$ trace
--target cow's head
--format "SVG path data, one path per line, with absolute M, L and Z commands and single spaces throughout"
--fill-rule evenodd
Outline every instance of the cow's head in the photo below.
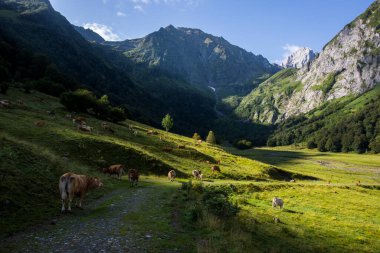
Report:
M 103 185 L 103 184 L 98 177 L 94 177 L 93 181 L 95 186 L 98 187 L 102 187 Z

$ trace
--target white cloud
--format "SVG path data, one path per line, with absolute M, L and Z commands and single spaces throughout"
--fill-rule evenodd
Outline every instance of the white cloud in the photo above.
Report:
M 281 65 L 282 62 L 286 61 L 289 56 L 301 48 L 302 48 L 301 46 L 289 44 L 287 42 L 282 48 L 284 51 L 283 55 L 281 60 L 275 60 L 274 62 L 280 65 Z
M 120 17 L 124 17 L 127 16 L 126 13 L 119 11 L 115 14 Z
M 121 40 L 121 39 L 118 34 L 117 34 L 112 31 L 112 27 L 110 27 L 106 25 L 95 23 L 87 23 L 83 24 L 83 27 L 87 29 L 90 29 L 98 34 L 102 37 L 107 41 L 116 41 Z
M 144 12 L 144 8 L 140 5 L 136 5 L 135 4 L 134 9 L 141 12 Z

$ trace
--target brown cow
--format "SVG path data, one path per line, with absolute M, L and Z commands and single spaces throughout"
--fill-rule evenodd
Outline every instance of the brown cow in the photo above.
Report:
M 33 124 L 35 124 L 35 126 L 39 127 L 43 127 L 47 124 L 43 121 L 37 121 Z
M 136 187 L 139 179 L 139 173 L 137 169 L 129 169 L 128 172 L 128 178 L 130 182 L 130 186 L 133 186 L 136 185 Z
M 221 172 L 220 167 L 215 165 L 216 166 L 213 166 L 211 167 L 212 171 L 212 173 L 216 172 L 214 171 Z
M 161 151 L 167 152 L 171 152 L 173 149 L 169 147 L 165 147 L 161 149 L 163 150 Z
M 121 164 L 114 164 L 116 165 L 112 165 L 107 168 L 104 168 L 102 169 L 103 173 L 108 174 L 111 176 L 113 175 L 117 175 L 118 179 L 120 179 L 124 172 L 125 166 Z
M 170 170 L 168 173 L 168 178 L 170 181 L 174 181 L 174 180 L 176 176 L 176 172 L 174 170 Z
M 185 149 L 187 147 L 184 145 L 178 145 L 178 149 Z
M 93 188 L 97 188 L 103 186 L 103 185 L 99 178 L 85 175 L 79 175 L 72 173 L 64 173 L 60 178 L 59 182 L 59 186 L 61 197 L 62 203 L 62 207 L 61 211 L 65 213 L 65 204 L 69 205 L 67 211 L 71 212 L 71 203 L 74 197 L 80 197 L 79 203 L 79 207 L 82 208 L 82 202 L 85 195 L 87 191 Z

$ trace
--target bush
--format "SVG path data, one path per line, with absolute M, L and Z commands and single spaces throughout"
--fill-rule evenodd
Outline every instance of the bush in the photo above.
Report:
M 237 141 L 234 146 L 239 149 L 243 149 L 241 150 L 252 148 L 253 146 L 253 145 L 252 141 L 247 140 L 243 139 L 238 141 Z
M 267 142 L 267 146 L 270 147 L 275 147 L 277 144 L 277 142 L 275 138 L 269 138 Z
M 203 196 L 202 200 L 204 203 L 209 212 L 221 218 L 226 218 L 234 216 L 238 213 L 239 209 L 237 205 L 231 203 L 228 198 L 228 193 L 226 190 L 219 188 L 220 189 L 208 188 L 205 192 Z
M 197 141 L 197 140 L 201 140 L 202 139 L 200 135 L 198 133 L 194 133 L 193 137 L 192 138 Z
M 84 112 L 88 113 L 92 111 L 95 116 L 101 119 L 108 120 L 113 122 L 117 122 L 124 121 L 127 117 L 127 113 L 125 109 L 120 107 L 113 107 L 109 105 L 108 98 L 107 96 L 103 96 L 98 100 L 93 93 L 85 89 L 80 89 L 73 92 L 68 92 L 62 93 L 60 97 L 60 101 L 68 110 L 73 111 L 80 112 Z
M 307 143 L 307 147 L 308 149 L 312 149 L 317 148 L 317 145 L 314 140 L 309 140 Z
M 124 108 L 116 107 L 114 107 L 109 110 L 108 117 L 112 122 L 119 122 L 123 121 L 127 119 L 127 115 Z

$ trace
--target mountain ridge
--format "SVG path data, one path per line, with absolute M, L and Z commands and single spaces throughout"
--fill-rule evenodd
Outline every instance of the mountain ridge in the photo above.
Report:
M 277 78 L 270 84 L 266 81 L 261 84 L 248 95 L 242 99 L 235 112 L 238 117 L 247 118 L 258 122 L 277 123 L 290 117 L 305 113 L 320 106 L 327 101 L 353 94 L 357 95 L 362 94 L 372 88 L 380 82 L 380 39 L 378 27 L 380 23 L 379 14 L 380 1 L 376 1 L 362 14 L 352 22 L 343 28 L 331 41 L 327 43 L 322 52 L 311 62 L 290 75 L 286 75 L 282 78 Z

